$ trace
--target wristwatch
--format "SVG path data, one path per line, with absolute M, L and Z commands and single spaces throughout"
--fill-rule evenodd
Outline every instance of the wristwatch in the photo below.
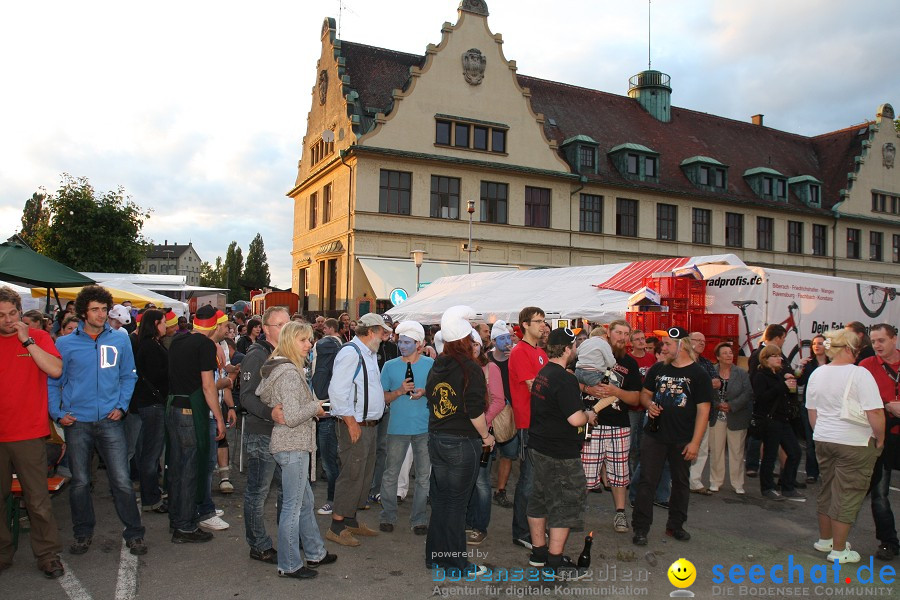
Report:
M 32 337 L 28 337 L 23 343 L 22 341 L 22 348 L 26 348 L 31 345 L 36 343 L 35 341 Z

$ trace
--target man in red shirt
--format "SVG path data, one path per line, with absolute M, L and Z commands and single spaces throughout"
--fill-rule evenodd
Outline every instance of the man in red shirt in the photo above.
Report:
M 62 360 L 49 334 L 42 330 L 29 328 L 21 319 L 21 298 L 13 289 L 0 286 L 0 380 L 3 384 L 0 388 L 0 498 L 6 499 L 10 494 L 13 472 L 19 478 L 31 524 L 31 544 L 38 566 L 48 578 L 59 578 L 65 573 L 59 558 L 60 546 L 57 527 L 47 487 L 47 458 L 44 438 L 50 435 L 49 426 L 47 376 L 58 377 L 62 374 Z M 12 565 L 14 549 L 6 518 L 0 520 L 0 572 Z
M 894 517 L 888 498 L 892 471 L 900 462 L 900 375 L 900 352 L 897 348 L 897 328 L 889 324 L 878 324 L 871 327 L 869 332 L 871 343 L 876 355 L 864 359 L 859 364 L 873 375 L 878 385 L 880 394 L 885 406 L 886 430 L 884 450 L 876 462 L 870 486 L 872 498 L 872 510 L 876 531 L 876 536 L 881 544 L 875 555 L 880 560 L 892 560 L 900 551 Z
M 531 389 L 534 379 L 539 371 L 548 364 L 548 357 L 539 343 L 548 328 L 543 310 L 537 307 L 526 307 L 520 311 L 518 319 L 523 336 L 522 342 L 515 345 L 510 354 L 508 365 L 511 400 L 515 422 L 518 431 L 520 452 L 524 453 L 514 497 L 514 511 L 512 529 L 514 544 L 530 549 L 532 548 L 529 526 L 526 513 L 528 498 L 531 494 L 533 483 L 532 463 L 527 449 L 528 433 L 531 415 Z

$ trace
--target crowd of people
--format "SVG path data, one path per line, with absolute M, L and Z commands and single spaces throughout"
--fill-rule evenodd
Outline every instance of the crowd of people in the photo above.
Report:
M 892 560 L 900 550 L 888 496 L 894 463 L 900 456 L 900 354 L 894 325 L 852 325 L 814 337 L 811 355 L 792 368 L 780 351 L 786 332 L 780 324 L 766 327 L 761 345 L 741 368 L 734 346 L 722 342 L 708 353 L 703 331 L 636 331 L 624 321 L 553 329 L 541 307 L 524 307 L 515 322 L 475 322 L 471 307 L 452 306 L 435 325 L 374 314 L 308 319 L 277 306 L 253 316 L 201 306 L 190 320 L 165 310 L 117 305 L 104 287 L 88 285 L 58 317 L 49 319 L 35 310 L 22 314 L 20 297 L 10 288 L 0 288 L 0 359 L 7 383 L 0 396 L 0 496 L 6 498 L 15 472 L 31 522 L 32 551 L 46 577 L 62 577 L 61 545 L 45 481 L 49 467 L 70 476 L 68 496 L 73 529 L 69 552 L 82 555 L 90 550 L 95 524 L 91 485 L 95 452 L 104 466 L 126 547 L 135 555 L 148 553 L 141 513 L 167 514 L 173 544 L 204 543 L 229 527 L 211 492 L 233 493 L 226 430 L 242 422 L 247 475 L 243 498 L 245 537 L 252 559 L 277 566 L 278 576 L 307 579 L 337 559 L 324 542 L 353 548 L 400 526 L 398 506 L 412 493 L 408 527 L 424 540 L 424 566 L 477 577 L 487 568 L 470 562 L 467 548 L 487 539 L 493 505 L 512 510 L 512 543 L 529 550 L 528 564 L 560 579 L 578 580 L 587 572 L 564 555 L 569 532 L 582 530 L 587 493 L 609 493 L 614 511 L 610 534 L 631 533 L 634 545 L 648 545 L 655 505 L 666 510 L 665 534 L 682 543 L 692 538 L 686 527 L 691 496 L 724 493 L 726 474 L 733 494 L 745 495 L 748 479 L 758 478 L 760 495 L 768 501 L 807 501 L 804 490 L 816 485 L 819 539 L 812 545 L 832 562 L 859 562 L 847 538 L 869 492 L 881 560 Z M 274 484 L 278 498 L 277 546 L 267 532 L 264 506 Z M 0 572 L 13 563 L 11 535 L 5 520 L 0 525 Z M 310 477 L 322 468 L 326 501 L 316 509 Z M 63 460 L 48 460 L 48 435 L 64 441 Z M 378 524 L 365 522 L 362 511 L 379 505 Z M 514 462 L 519 464 L 514 493 L 506 494 Z M 315 515 L 331 517 L 323 536 Z M 805 477 L 797 476 L 805 454 Z

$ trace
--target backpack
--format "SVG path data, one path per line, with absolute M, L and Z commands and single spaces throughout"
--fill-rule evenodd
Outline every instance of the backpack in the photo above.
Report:
M 315 369 L 312 376 L 312 384 L 313 392 L 319 400 L 324 400 L 328 399 L 328 389 L 332 376 L 333 365 L 336 355 L 342 347 L 342 343 L 330 336 L 319 341 L 315 347 L 316 356 L 315 361 Z

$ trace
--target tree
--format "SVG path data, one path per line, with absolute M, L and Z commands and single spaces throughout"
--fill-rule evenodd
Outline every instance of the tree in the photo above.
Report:
M 264 247 L 264 244 L 261 236 L 258 232 L 255 237 L 251 242 L 248 249 L 248 253 L 242 279 L 242 284 L 253 289 L 261 289 L 270 285 L 270 272 Z
M 230 289 L 227 296 L 228 303 L 232 303 L 238 300 L 243 299 L 246 295 L 239 284 L 243 268 L 243 259 L 241 247 L 237 246 L 236 241 L 232 241 L 229 245 L 226 254 L 223 266 L 223 270 L 226 278 L 222 287 Z
M 201 263 L 200 285 L 207 287 L 224 288 L 225 272 L 223 261 L 221 256 L 217 256 L 213 265 L 205 261 Z
M 63 172 L 60 187 L 57 192 L 46 197 L 46 210 L 49 216 L 49 223 L 41 245 L 42 253 L 78 271 L 134 273 L 139 271 L 149 243 L 141 233 L 144 222 L 150 215 L 128 197 L 121 186 L 116 190 L 98 195 L 86 177 L 75 178 Z M 34 211 L 34 203 L 30 208 L 26 202 L 26 210 Z
M 42 188 L 39 192 L 35 192 L 30 199 L 26 200 L 21 220 L 22 228 L 19 234 L 22 239 L 33 249 L 38 252 L 42 252 L 49 225 L 49 213 L 44 204 L 47 197 L 46 191 Z

